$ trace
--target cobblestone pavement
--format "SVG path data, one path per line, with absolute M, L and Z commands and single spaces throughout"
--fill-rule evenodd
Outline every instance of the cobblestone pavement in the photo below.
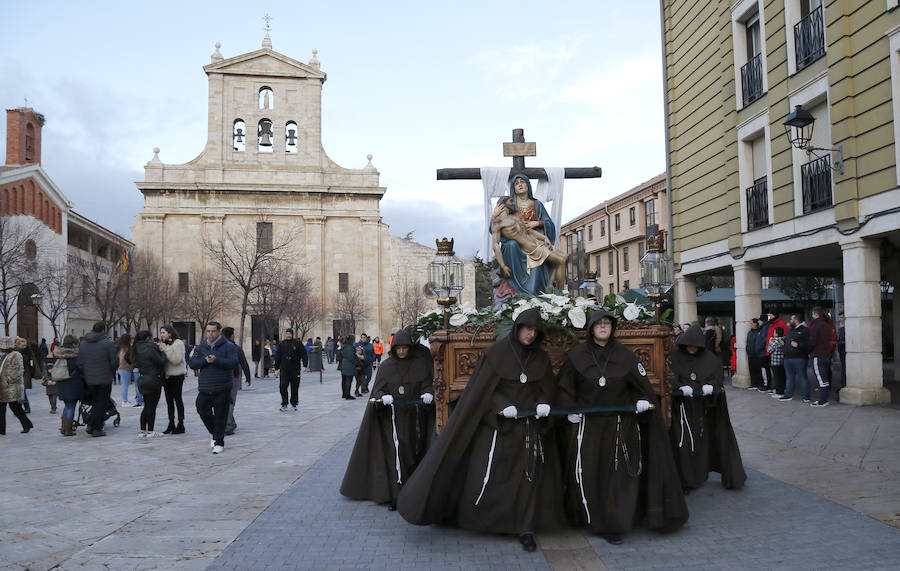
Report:
M 575 529 L 539 536 L 540 551 L 527 555 L 513 538 L 475 534 L 455 529 L 409 526 L 395 513 L 369 503 L 348 501 L 337 492 L 365 402 L 340 400 L 339 375 L 332 369 L 319 384 L 317 375 L 303 375 L 300 412 L 280 413 L 276 380 L 261 380 L 238 397 L 236 436 L 226 438 L 226 452 L 219 456 L 209 454 L 209 439 L 195 412 L 196 380 L 188 378 L 185 390 L 187 435 L 137 440 L 138 408 L 120 408 L 123 424 L 104 438 L 58 436 L 59 416 L 51 416 L 42 389 L 29 390 L 36 428 L 26 436 L 18 433 L 16 420 L 9 414 L 7 435 L 0 438 L 0 480 L 0 569 L 112 569 L 417 568 L 536 568 L 570 569 L 665 568 L 895 568 L 900 553 L 900 409 L 837 405 L 815 410 L 798 402 L 778 403 L 762 394 L 729 388 L 728 396 L 749 479 L 743 492 L 724 491 L 714 480 L 688 497 L 691 519 L 683 530 L 670 536 L 638 531 L 617 548 Z M 158 428 L 165 427 L 165 404 L 158 407 Z

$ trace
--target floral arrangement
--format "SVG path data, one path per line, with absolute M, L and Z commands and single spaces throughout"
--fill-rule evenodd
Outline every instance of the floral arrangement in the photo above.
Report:
M 450 329 L 463 330 L 476 334 L 487 325 L 493 325 L 495 338 L 501 338 L 509 332 L 515 320 L 521 312 L 534 307 L 539 310 L 542 318 L 549 326 L 563 329 L 572 332 L 585 327 L 594 311 L 604 308 L 619 320 L 632 321 L 647 321 L 655 319 L 655 313 L 652 306 L 647 307 L 628 302 L 621 296 L 614 294 L 607 295 L 599 305 L 593 297 L 572 296 L 562 292 L 540 294 L 534 297 L 523 295 L 511 296 L 494 306 L 477 309 L 469 303 L 450 306 L 451 315 L 449 319 Z M 443 311 L 435 309 L 421 316 L 417 321 L 416 328 L 420 335 L 427 339 L 436 331 L 443 328 Z

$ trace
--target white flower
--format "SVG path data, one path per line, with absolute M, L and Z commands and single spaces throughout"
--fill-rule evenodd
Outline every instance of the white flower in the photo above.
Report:
M 631 321 L 636 319 L 640 316 L 641 312 L 640 308 L 636 305 L 632 303 L 628 303 L 623 311 L 623 317 L 627 320 Z
M 559 315 L 564 309 L 564 307 L 554 305 L 547 308 L 546 311 L 551 314 L 555 315 Z
M 468 317 L 462 313 L 456 313 L 449 318 L 449 323 L 454 326 L 460 326 L 464 324 L 468 321 Z
M 543 320 L 546 321 L 549 319 L 549 314 L 545 311 L 542 310 L 540 313 Z
M 514 322 L 520 314 L 524 311 L 530 308 L 524 305 L 521 305 L 514 310 L 511 317 L 511 318 Z
M 577 328 L 581 328 L 585 326 L 586 320 L 586 315 L 584 310 L 582 306 L 576 306 L 568 311 L 567 315 L 569 320 L 571 320 L 573 326 Z
M 577 307 L 582 307 L 593 304 L 592 303 L 592 301 L 584 297 L 580 296 L 574 300 L 574 305 Z
M 515 305 L 520 306 L 524 305 L 530 302 L 530 299 L 521 299 L 517 301 L 516 300 Z
M 464 314 L 469 315 L 477 313 L 477 311 L 473 303 L 467 301 L 463 303 L 459 306 L 460 311 Z
M 627 303 L 624 297 L 618 294 L 616 294 L 616 304 L 618 305 L 625 304 Z

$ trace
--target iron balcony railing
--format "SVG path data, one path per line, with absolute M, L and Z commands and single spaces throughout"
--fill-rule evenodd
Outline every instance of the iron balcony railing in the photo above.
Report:
M 754 230 L 769 225 L 768 210 L 767 181 L 764 179 L 746 189 L 746 196 L 747 218 L 748 230 Z
M 831 170 L 830 156 L 823 156 L 801 166 L 802 194 L 804 214 L 832 206 Z
M 823 56 L 825 52 L 825 46 L 823 12 L 823 7 L 819 6 L 798 22 L 794 27 L 795 48 L 797 71 L 804 68 Z
M 751 58 L 741 69 L 743 105 L 746 106 L 760 98 L 763 92 L 762 58 L 760 53 Z

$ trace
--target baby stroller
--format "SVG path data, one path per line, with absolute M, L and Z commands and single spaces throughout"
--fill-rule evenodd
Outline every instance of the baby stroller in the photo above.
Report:
M 83 387 L 84 392 L 83 399 L 79 404 L 79 409 L 77 417 L 73 420 L 73 429 L 87 425 L 87 421 L 90 417 L 93 407 L 92 403 L 95 387 L 85 384 Z M 115 417 L 112 423 L 114 427 L 118 427 L 120 423 L 120 415 L 114 402 L 111 397 L 108 401 L 105 413 L 104 422 L 109 419 Z

